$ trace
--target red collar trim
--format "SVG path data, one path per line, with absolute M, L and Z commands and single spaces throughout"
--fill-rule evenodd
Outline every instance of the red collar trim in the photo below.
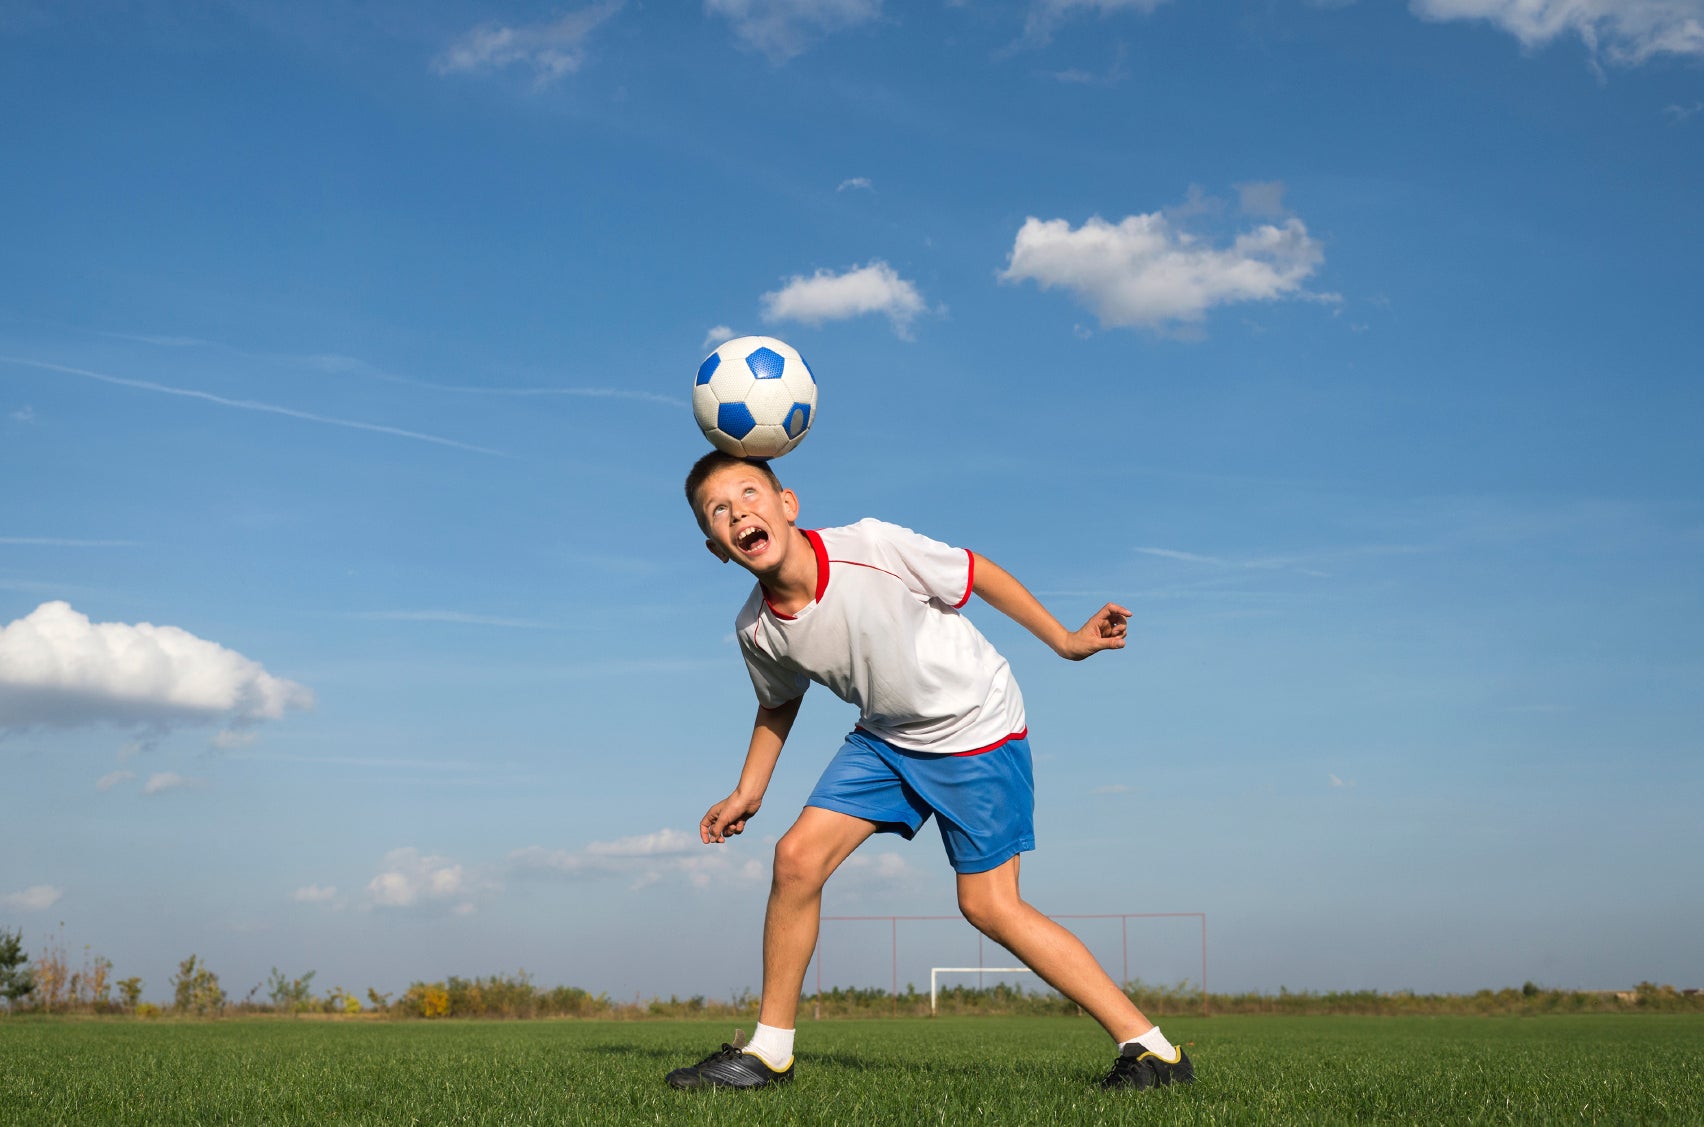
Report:
M 817 564 L 816 586 L 813 598 L 815 602 L 820 602 L 827 588 L 829 580 L 829 559 L 821 538 L 816 530 L 800 530 L 812 548 Z M 796 616 L 783 613 L 776 608 L 770 598 L 770 593 L 767 586 L 762 586 L 764 603 L 772 614 L 783 620 L 793 620 Z

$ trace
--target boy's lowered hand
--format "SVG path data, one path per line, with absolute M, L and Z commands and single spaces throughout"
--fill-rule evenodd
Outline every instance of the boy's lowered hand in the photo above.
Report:
M 711 807 L 700 823 L 701 839 L 705 844 L 720 844 L 725 842 L 726 836 L 742 834 L 748 820 L 757 813 L 761 806 L 761 799 L 748 799 L 737 790 L 732 795 Z

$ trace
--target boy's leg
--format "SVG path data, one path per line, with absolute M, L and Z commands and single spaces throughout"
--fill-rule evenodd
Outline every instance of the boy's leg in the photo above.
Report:
M 692 1066 L 671 1071 L 666 1079 L 673 1088 L 762 1088 L 793 1079 L 791 1048 L 800 994 L 820 926 L 821 889 L 828 878 L 851 853 L 879 828 L 873 822 L 817 807 L 807 807 L 776 846 L 771 890 L 765 919 L 763 957 L 763 989 L 757 1031 L 743 1050 L 731 1044 Z
M 1133 1040 L 1155 1027 L 1110 978 L 1078 937 L 1022 900 L 1018 886 L 1020 857 L 1016 856 L 993 870 L 957 875 L 959 905 L 966 919 L 981 932 L 1016 955 L 1043 980 L 1088 1012 L 1120 1044 Z
M 794 1028 L 804 978 L 818 938 L 822 888 L 828 878 L 853 851 L 879 829 L 875 823 L 839 812 L 808 806 L 777 844 L 764 929 L 763 952 L 763 982 L 759 1022 L 780 1029 Z
M 1090 1013 L 1120 1045 L 1120 1054 L 1111 1072 L 1100 1082 L 1104 1089 L 1143 1089 L 1193 1081 L 1193 1065 L 1180 1047 L 1172 1045 L 1113 982 L 1076 936 L 1023 901 L 1018 890 L 1019 857 L 1015 856 L 990 871 L 958 875 L 959 904 L 964 915 L 978 929 L 1015 954 L 1042 979 Z

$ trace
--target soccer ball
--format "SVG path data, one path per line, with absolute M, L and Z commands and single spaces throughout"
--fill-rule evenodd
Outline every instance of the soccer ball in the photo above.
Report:
M 812 371 L 795 349 L 776 338 L 746 335 L 726 342 L 709 355 L 699 367 L 693 392 L 693 412 L 706 437 L 720 450 L 738 457 L 775 458 L 790 452 L 802 441 L 815 418 L 818 391 Z

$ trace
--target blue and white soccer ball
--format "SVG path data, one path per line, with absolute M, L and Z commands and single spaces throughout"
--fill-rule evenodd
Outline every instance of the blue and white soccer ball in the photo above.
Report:
M 774 458 L 790 452 L 801 442 L 815 419 L 818 389 L 812 371 L 794 348 L 775 338 L 745 335 L 722 344 L 700 364 L 693 392 L 693 412 L 706 437 L 720 450 L 739 457 Z

